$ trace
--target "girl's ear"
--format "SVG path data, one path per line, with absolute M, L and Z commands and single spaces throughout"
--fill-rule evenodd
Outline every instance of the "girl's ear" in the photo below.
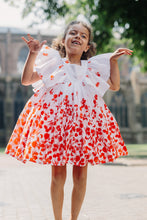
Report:
M 64 47 L 65 43 L 65 39 L 62 39 L 61 43 Z
M 91 45 L 87 45 L 86 49 L 83 51 L 86 52 L 89 50 L 90 46 Z

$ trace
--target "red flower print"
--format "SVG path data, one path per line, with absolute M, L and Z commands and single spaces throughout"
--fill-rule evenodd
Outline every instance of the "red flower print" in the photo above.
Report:
M 98 98 L 98 95 L 96 93 L 94 97 L 97 101 Z
M 50 92 L 50 94 L 53 94 L 53 89 L 51 89 Z
M 90 135 L 90 128 L 88 126 L 85 131 L 87 135 Z
M 56 128 L 58 131 L 61 131 L 61 128 L 59 124 Z
M 45 122 L 47 120 L 47 116 L 45 116 L 44 118 Z
M 54 79 L 54 75 L 50 75 L 51 80 L 53 80 Z
M 80 118 L 83 118 L 83 114 L 81 112 L 80 114 Z
M 31 100 L 28 104 L 28 107 L 32 107 L 32 103 Z
M 96 164 L 99 160 L 98 157 L 95 157 L 94 160 Z
M 63 92 L 61 90 L 59 93 L 59 96 L 63 95 Z
M 83 106 L 85 105 L 86 101 L 83 97 L 81 102 Z
M 96 85 L 96 87 L 99 87 L 99 84 L 101 83 L 97 82 Z
M 47 133 L 45 133 L 44 136 L 45 139 L 48 139 L 49 138 L 49 134 Z
M 92 109 L 92 113 L 95 114 L 96 114 L 96 113 L 95 109 Z
M 59 66 L 59 68 L 60 70 L 63 66 L 63 64 Z
M 127 151 L 127 149 L 125 145 L 123 148 L 124 151 Z
M 62 108 L 60 111 L 61 115 L 64 111 Z
M 36 93 L 33 95 L 36 97 L 39 95 Z
M 54 98 L 57 98 L 57 94 L 54 94 Z
M 58 139 L 61 143 L 62 140 L 62 136 L 59 136 Z
M 83 123 L 80 123 L 80 128 L 83 128 Z
M 48 56 L 48 53 L 43 53 L 43 56 Z
M 94 107 L 96 107 L 96 103 L 97 104 L 95 99 L 94 101 L 93 99 Z
M 54 110 L 52 109 L 50 109 L 50 114 L 53 114 L 54 112 Z
M 85 73 L 84 78 L 79 81 L 81 87 L 73 85 L 74 79 L 70 81 L 70 77 L 67 77 L 68 73 L 64 70 L 64 66 L 68 67 L 69 60 L 65 59 L 64 63 L 60 63 L 61 61 L 59 57 L 59 64 L 56 70 L 59 74 L 61 79 L 56 79 L 56 75 L 54 71 L 49 72 L 45 77 L 50 80 L 52 85 L 44 86 L 36 92 L 30 99 L 17 122 L 16 128 L 15 128 L 7 148 L 7 152 L 12 155 L 23 161 L 31 161 L 42 164 L 50 164 L 60 166 L 64 166 L 67 162 L 77 166 L 85 166 L 88 162 L 93 165 L 101 163 L 111 162 L 119 156 L 127 155 L 127 149 L 123 141 L 117 124 L 113 116 L 101 97 L 98 94 L 98 90 L 101 86 L 101 82 L 100 80 L 101 74 L 99 73 L 100 69 L 94 70 L 91 64 L 88 65 L 89 69 Z M 42 56 L 49 59 L 51 50 L 49 51 L 47 46 Z M 86 83 L 91 79 L 94 84 L 93 86 Z M 45 76 L 40 74 L 43 71 L 39 71 L 40 78 Z M 92 63 L 92 58 L 86 62 Z M 87 88 L 84 93 L 83 88 Z M 67 82 L 67 88 L 64 86 Z M 48 68 L 49 71 L 52 69 Z
M 99 77 L 100 77 L 100 73 L 98 72 L 95 74 Z
M 108 155 L 108 158 L 110 162 L 114 162 L 113 161 L 112 155 Z
M 80 161 L 80 156 L 76 156 L 76 160 L 77 162 Z
M 33 147 L 36 147 L 37 143 L 37 141 L 33 141 L 32 144 Z
M 44 127 L 46 131 L 46 132 L 50 131 L 51 128 L 50 127 L 48 128 L 45 124 Z
M 47 109 L 48 108 L 47 103 L 44 103 L 43 106 L 44 109 Z
M 107 150 L 106 147 L 103 147 L 103 150 L 106 154 Z

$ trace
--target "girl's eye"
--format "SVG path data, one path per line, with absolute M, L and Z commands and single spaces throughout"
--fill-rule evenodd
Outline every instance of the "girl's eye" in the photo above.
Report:
M 84 35 L 82 35 L 82 38 L 86 38 L 86 36 Z
M 75 32 L 71 32 L 72 35 L 75 35 Z

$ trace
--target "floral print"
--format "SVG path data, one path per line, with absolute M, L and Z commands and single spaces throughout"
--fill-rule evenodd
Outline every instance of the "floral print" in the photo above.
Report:
M 48 164 L 62 166 L 68 163 L 79 166 L 84 166 L 88 163 L 95 165 L 101 163 L 112 162 L 120 156 L 126 155 L 128 154 L 127 149 L 121 136 L 117 122 L 102 98 L 104 94 L 109 88 L 107 81 L 110 75 L 110 69 L 109 58 L 111 54 L 105 54 L 96 56 L 91 58 L 87 61 L 83 59 L 81 67 L 75 64 L 70 64 L 66 58 L 61 58 L 58 51 L 52 49 L 45 45 L 40 52 L 36 60 L 34 70 L 37 71 L 41 80 L 34 84 L 34 94 L 28 101 L 25 107 L 20 115 L 10 139 L 5 152 L 23 162 L 30 161 L 42 164 Z

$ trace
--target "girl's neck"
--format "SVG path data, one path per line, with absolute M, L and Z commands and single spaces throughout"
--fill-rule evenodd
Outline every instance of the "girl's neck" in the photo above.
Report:
M 67 55 L 66 57 L 71 64 L 74 64 L 81 65 L 81 59 L 80 58 L 82 57 L 71 55 Z

